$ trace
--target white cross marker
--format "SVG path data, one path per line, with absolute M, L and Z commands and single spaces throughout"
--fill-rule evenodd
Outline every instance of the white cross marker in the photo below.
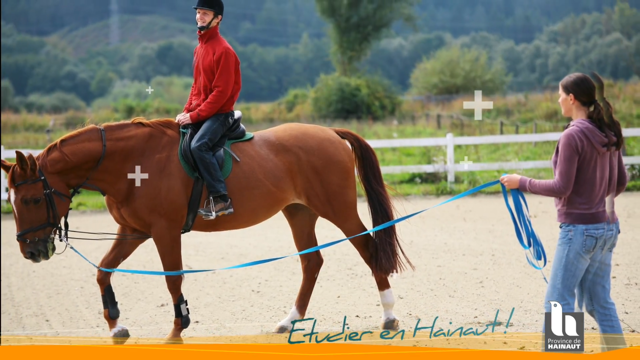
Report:
M 473 163 L 472 161 L 468 161 L 468 157 L 466 155 L 465 157 L 465 161 L 461 161 L 460 164 L 464 164 L 464 168 L 467 169 L 468 169 L 468 165 Z
M 482 101 L 482 90 L 475 90 L 474 94 L 475 94 L 473 102 L 463 102 L 463 109 L 474 109 L 474 120 L 482 120 L 482 109 L 493 109 L 493 101 Z
M 149 94 L 150 95 L 152 91 L 154 91 L 154 89 L 152 89 L 149 85 L 149 88 L 144 91 L 147 91 Z
M 136 181 L 136 185 L 134 186 L 139 187 L 141 184 L 141 179 L 148 179 L 149 177 L 148 173 L 140 173 L 142 167 L 137 165 L 135 168 L 136 168 L 136 172 L 134 173 L 128 173 L 128 179 L 135 179 Z

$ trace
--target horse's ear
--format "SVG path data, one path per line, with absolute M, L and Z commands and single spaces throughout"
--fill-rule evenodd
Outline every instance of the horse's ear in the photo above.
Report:
M 1 166 L 3 171 L 8 174 L 9 173 L 11 169 L 15 164 L 9 162 L 3 159 L 1 161 Z
M 27 157 L 27 158 L 29 165 L 29 171 L 35 174 L 37 174 L 38 166 L 37 162 L 33 154 L 29 153 Z
M 27 159 L 24 154 L 20 151 L 16 151 L 16 163 L 18 167 L 21 171 L 28 172 L 29 166 L 28 160 Z

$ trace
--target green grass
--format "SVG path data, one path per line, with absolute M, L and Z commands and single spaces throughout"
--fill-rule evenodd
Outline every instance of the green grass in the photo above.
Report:
M 88 211 L 105 210 L 107 209 L 105 200 L 99 192 L 86 190 L 81 190 L 81 192 L 73 198 L 73 202 L 70 207 L 75 211 Z M 3 202 L 1 209 L 1 214 L 12 214 L 12 207 L 10 202 Z
M 71 205 L 71 209 L 79 211 L 86 211 L 107 210 L 106 203 L 103 197 L 99 192 L 95 191 L 86 190 L 82 189 L 73 199 L 73 203 Z M 12 208 L 11 204 L 7 201 L 2 201 L 0 213 L 5 214 L 12 214 Z M 15 159 L 5 159 L 11 162 L 15 162 Z

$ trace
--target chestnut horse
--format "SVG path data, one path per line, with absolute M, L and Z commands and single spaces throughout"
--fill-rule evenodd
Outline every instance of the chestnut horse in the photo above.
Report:
M 130 121 L 88 126 L 70 133 L 50 145 L 36 157 L 16 151 L 16 164 L 2 160 L 2 168 L 8 175 L 8 186 L 18 233 L 17 238 L 22 256 L 36 263 L 50 258 L 55 250 L 53 233 L 60 230 L 61 219 L 68 213 L 73 195 L 77 189 L 102 190 L 110 213 L 119 226 L 116 240 L 98 265 L 106 269 L 116 268 L 148 238 L 153 239 L 165 271 L 182 271 L 181 233 L 194 180 L 184 171 L 178 157 L 179 125 L 172 119 L 147 120 L 136 118 Z M 208 221 L 198 217 L 193 224 L 192 231 L 213 232 L 246 228 L 262 222 L 282 211 L 290 225 L 296 248 L 300 251 L 318 246 L 314 227 L 319 216 L 335 224 L 348 238 L 367 231 L 357 212 L 356 169 L 366 194 L 374 227 L 394 219 L 393 208 L 383 180 L 376 154 L 364 139 L 349 130 L 307 124 L 291 123 L 256 132 L 253 139 L 233 145 L 234 153 L 241 159 L 226 180 L 229 195 L 234 201 L 235 214 Z M 361 235 L 350 240 L 371 270 L 379 292 L 383 309 L 382 329 L 398 329 L 398 320 L 393 313 L 394 299 L 388 278 L 391 273 L 404 271 L 405 263 L 414 268 L 401 248 L 394 225 L 370 234 Z M 281 333 L 291 331 L 292 321 L 304 318 L 323 260 L 319 251 L 300 255 L 303 277 L 295 303 L 288 316 L 276 325 L 275 332 Z M 119 311 L 110 280 L 112 272 L 98 270 L 97 279 L 101 292 L 104 312 L 114 343 L 124 343 L 129 337 L 129 330 L 118 322 Z M 188 327 L 190 321 L 181 287 L 183 276 L 166 275 L 166 283 L 172 298 L 176 315 L 167 340 L 180 342 L 182 330 Z M 137 165 L 149 176 L 140 187 L 127 177 Z

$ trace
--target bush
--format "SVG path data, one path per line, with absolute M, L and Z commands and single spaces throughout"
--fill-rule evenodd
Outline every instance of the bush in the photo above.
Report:
M 157 118 L 175 118 L 177 114 L 181 113 L 183 109 L 183 106 L 176 104 L 170 104 L 158 99 L 154 100 L 140 101 L 129 99 L 120 99 L 114 106 L 117 113 L 120 118 L 129 119 L 136 117 Z
M 627 170 L 629 178 L 629 182 L 638 181 L 640 181 L 640 165 L 628 165 Z
M 88 121 L 86 113 L 82 112 L 70 112 L 65 114 L 63 123 L 65 128 L 70 130 L 74 130 L 82 127 L 86 125 Z
M 334 74 L 330 75 L 321 75 L 316 86 L 311 93 L 311 107 L 315 116 L 328 119 L 371 119 L 378 120 L 395 114 L 401 105 L 401 99 L 397 96 L 390 83 L 378 77 L 367 77 L 363 76 L 347 77 Z
M 637 181 L 630 181 L 625 189 L 626 192 L 639 191 L 640 191 L 640 181 L 636 180 Z
M 174 117 L 181 112 L 188 99 L 192 83 L 191 79 L 187 77 L 182 77 L 173 76 L 169 77 L 156 77 L 148 84 L 127 80 L 117 80 L 113 85 L 110 91 L 104 96 L 93 101 L 92 106 L 92 110 L 101 109 L 113 109 L 123 114 L 134 114 L 143 112 L 145 113 L 155 107 L 157 112 L 164 114 L 162 107 L 171 111 L 170 117 Z M 150 93 L 146 90 L 150 86 L 154 90 Z M 149 105 L 139 105 L 144 103 Z M 175 114 L 172 113 L 177 110 Z
M 282 106 L 284 106 L 287 112 L 292 112 L 296 107 L 305 103 L 309 100 L 310 95 L 310 91 L 307 89 L 299 88 L 289 89 L 285 96 L 278 101 Z
M 411 86 L 410 93 L 418 96 L 433 95 L 473 94 L 475 90 L 482 90 L 483 94 L 490 95 L 500 92 L 505 88 L 510 79 L 502 63 L 489 64 L 487 53 L 481 50 L 469 49 L 463 49 L 457 46 L 440 49 L 431 59 L 425 59 L 416 66 L 411 75 L 410 80 Z
M 45 113 L 52 114 L 58 114 L 66 112 L 70 110 L 79 111 L 86 111 L 86 104 L 79 98 L 73 94 L 62 92 L 55 92 L 49 95 L 45 95 L 38 93 L 32 94 L 25 98 L 23 97 L 19 97 L 15 99 L 17 107 L 24 108 L 27 112 Z

